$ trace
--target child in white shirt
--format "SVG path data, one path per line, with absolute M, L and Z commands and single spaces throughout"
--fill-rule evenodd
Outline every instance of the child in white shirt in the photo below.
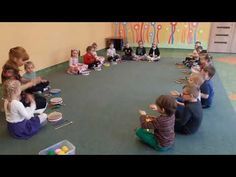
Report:
M 87 70 L 88 69 L 88 65 L 81 63 L 79 63 L 79 50 L 76 49 L 72 49 L 71 52 L 71 58 L 69 60 L 69 68 L 67 69 L 67 73 L 70 74 L 80 74 L 82 72 Z
M 11 136 L 21 139 L 27 139 L 29 138 L 38 132 L 43 125 L 47 122 L 47 115 L 44 113 L 40 114 L 36 116 L 34 114 L 36 107 L 36 105 L 32 95 L 28 94 L 28 99 L 30 103 L 30 107 L 24 107 L 24 105 L 18 100 L 20 100 L 21 90 L 21 83 L 17 80 L 8 80 L 4 82 L 3 88 L 5 101 L 4 102 L 4 107 L 7 124 L 8 130 Z

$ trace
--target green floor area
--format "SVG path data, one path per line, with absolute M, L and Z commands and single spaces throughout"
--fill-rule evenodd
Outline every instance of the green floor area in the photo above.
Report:
M 235 111 L 236 111 L 236 76 L 236 64 L 235 62 L 236 58 L 236 54 L 221 54 L 213 53 L 214 60 L 214 64 L 216 68 L 219 75 L 221 81 L 226 91 L 228 97 L 234 96 L 234 99 L 231 98 L 230 101 L 233 106 Z M 229 61 L 227 62 L 217 60 L 219 59 L 226 59 L 229 58 Z
M 157 97 L 162 94 L 168 94 L 171 90 L 176 89 L 181 90 L 182 86 L 175 83 L 176 79 L 183 76 L 174 64 L 182 60 L 183 56 L 191 52 L 191 50 L 178 50 L 165 49 L 161 50 L 162 57 L 161 61 L 157 63 L 139 62 L 129 62 L 120 64 L 105 68 L 99 72 L 94 71 L 88 76 L 72 76 L 65 73 L 65 65 L 55 68 L 44 75 L 50 81 L 53 88 L 58 88 L 62 89 L 62 97 L 66 105 L 58 110 L 63 113 L 64 119 L 72 120 L 73 124 L 57 130 L 56 131 L 50 123 L 45 127 L 36 135 L 28 140 L 17 140 L 10 137 L 7 132 L 5 118 L 1 112 L 0 127 L 0 135 L 1 141 L 0 154 L 37 154 L 41 150 L 66 138 L 75 145 L 77 149 L 77 153 L 82 155 L 86 154 L 90 155 L 133 154 L 184 154 L 236 154 L 236 131 L 235 127 L 236 123 L 235 114 L 233 107 L 224 88 L 223 82 L 221 82 L 222 77 L 218 69 L 220 64 L 216 63 L 217 73 L 214 79 L 215 96 L 213 106 L 208 110 L 204 110 L 204 118 L 201 126 L 199 130 L 195 135 L 187 136 L 177 134 L 175 146 L 173 150 L 166 152 L 157 152 L 143 144 L 137 139 L 134 133 L 134 129 L 139 126 L 139 118 L 138 109 L 144 109 L 149 113 L 155 115 L 155 112 L 148 109 L 148 105 L 154 102 Z

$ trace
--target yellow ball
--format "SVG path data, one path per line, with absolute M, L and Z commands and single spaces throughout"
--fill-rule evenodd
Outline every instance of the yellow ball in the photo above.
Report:
M 65 152 L 64 151 L 60 151 L 60 153 L 59 151 L 57 155 L 65 155 Z
M 66 153 L 70 150 L 69 149 L 67 146 L 64 146 L 60 149 Z

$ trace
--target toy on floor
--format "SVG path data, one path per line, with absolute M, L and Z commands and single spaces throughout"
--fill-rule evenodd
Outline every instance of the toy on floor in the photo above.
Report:
M 51 89 L 49 92 L 51 95 L 56 97 L 60 95 L 61 91 L 61 89 Z
M 110 65 L 111 64 L 107 62 L 103 64 L 105 67 L 109 67 Z
M 74 122 L 70 121 L 67 120 L 65 121 L 63 123 L 62 122 L 60 126 L 60 124 L 55 127 L 55 130 L 62 128 L 73 123 Z
M 62 113 L 58 112 L 55 111 L 55 112 L 50 113 L 48 116 L 48 121 L 51 122 L 56 122 L 62 119 Z

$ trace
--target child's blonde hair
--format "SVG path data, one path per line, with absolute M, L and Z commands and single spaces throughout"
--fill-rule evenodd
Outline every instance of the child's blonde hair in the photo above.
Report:
M 10 112 L 10 104 L 12 100 L 13 95 L 17 92 L 18 88 L 19 90 L 21 85 L 20 81 L 16 80 L 14 80 L 8 79 L 10 80 L 6 80 L 3 85 L 3 95 L 4 99 L 6 99 L 8 101 L 7 108 Z
M 192 73 L 189 79 L 191 78 L 193 81 L 193 83 L 197 86 L 195 87 L 201 88 L 199 87 L 203 84 L 204 80 L 203 76 L 199 73 Z
M 33 62 L 31 61 L 29 61 L 24 64 L 24 69 L 26 69 L 30 66 L 33 65 L 31 66 L 35 67 Z
M 192 95 L 194 98 L 198 98 L 200 90 L 200 88 L 199 88 L 194 84 L 188 84 L 184 86 L 183 89 L 184 90 L 190 95 Z

